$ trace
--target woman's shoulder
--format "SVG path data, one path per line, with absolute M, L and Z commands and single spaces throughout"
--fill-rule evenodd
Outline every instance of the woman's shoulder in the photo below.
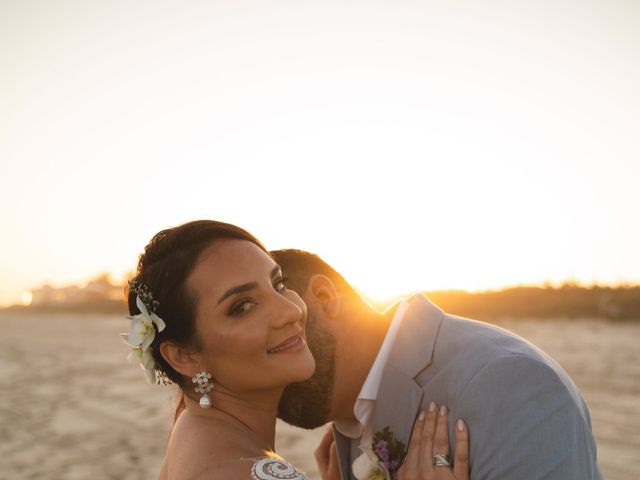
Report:
M 209 472 L 216 469 L 231 470 L 244 466 L 247 470 L 247 462 L 235 462 L 234 459 L 256 457 L 261 456 L 263 452 L 242 435 L 233 429 L 225 428 L 224 424 L 213 425 L 208 427 L 203 423 L 197 424 L 183 412 L 176 422 L 170 436 L 166 452 L 162 470 L 166 472 L 168 478 L 208 478 L 205 476 L 201 476 L 201 472 Z M 227 478 L 219 473 L 218 478 Z M 235 476 L 229 476 L 228 478 L 242 478 Z M 252 466 L 250 461 L 248 467 Z
M 273 452 L 266 452 L 258 445 L 252 442 L 246 435 L 232 428 L 225 428 L 224 424 L 212 425 L 212 431 L 207 431 L 202 422 L 198 422 L 197 427 L 190 423 L 190 419 L 186 416 L 177 421 L 171 434 L 160 477 L 164 471 L 165 478 L 176 478 L 201 479 L 222 478 L 232 480 L 264 480 L 278 480 L 282 479 L 295 480 L 305 479 L 305 475 Z

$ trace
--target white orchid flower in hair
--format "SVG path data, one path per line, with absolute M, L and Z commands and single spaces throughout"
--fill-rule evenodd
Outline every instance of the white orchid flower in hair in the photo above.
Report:
M 149 350 L 143 352 L 140 347 L 137 347 L 132 350 L 128 357 L 129 361 L 138 361 L 141 367 L 146 373 L 148 383 L 152 384 L 156 384 L 155 360 Z
M 156 335 L 156 327 L 158 332 L 162 332 L 166 327 L 165 322 L 157 315 L 150 311 L 138 295 L 136 298 L 136 304 L 141 313 L 133 316 L 125 317 L 130 320 L 129 334 L 122 334 L 123 341 L 134 348 L 128 358 L 131 360 L 135 359 L 140 362 L 141 367 L 145 370 L 149 383 L 154 384 L 156 380 L 155 361 L 149 349 Z
M 136 304 L 141 313 L 137 315 L 127 317 L 131 322 L 129 332 L 127 339 L 128 343 L 135 347 L 140 347 L 144 353 L 154 340 L 156 331 L 155 332 L 154 323 L 157 327 L 159 333 L 166 328 L 165 322 L 154 313 L 150 313 L 138 295 L 136 298 Z

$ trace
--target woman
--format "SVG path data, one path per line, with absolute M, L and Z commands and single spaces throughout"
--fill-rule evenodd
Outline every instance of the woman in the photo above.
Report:
M 136 277 L 130 282 L 128 298 L 131 327 L 126 339 L 147 372 L 150 381 L 174 382 L 180 388 L 182 395 L 160 473 L 159 479 L 305 479 L 304 475 L 275 454 L 274 447 L 277 405 L 285 385 L 309 378 L 314 372 L 315 362 L 305 342 L 306 306 L 296 293 L 286 288 L 286 279 L 263 245 L 249 233 L 233 225 L 203 219 L 157 233 L 140 256 Z M 456 470 L 432 465 L 434 444 L 448 442 L 445 416 L 439 417 L 429 410 L 417 420 L 404 465 L 397 471 L 399 480 L 454 478 L 468 478 L 466 430 L 457 433 L 459 444 L 456 455 Z M 331 463 L 321 466 L 324 479 L 339 479 L 335 454 Z M 323 442 L 332 441 L 328 435 Z

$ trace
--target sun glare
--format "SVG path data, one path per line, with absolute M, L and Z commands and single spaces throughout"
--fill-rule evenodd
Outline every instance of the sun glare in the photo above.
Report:
M 22 304 L 26 306 L 31 305 L 31 304 L 33 300 L 33 296 L 32 292 L 28 291 L 24 291 L 21 296 Z

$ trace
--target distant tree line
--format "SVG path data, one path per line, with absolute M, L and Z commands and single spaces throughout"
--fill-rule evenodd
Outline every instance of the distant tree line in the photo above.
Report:
M 501 290 L 471 293 L 464 291 L 446 291 L 424 292 L 432 301 L 449 313 L 457 315 L 490 320 L 499 317 L 525 317 L 548 318 L 561 316 L 570 318 L 583 317 L 601 317 L 613 319 L 640 319 L 640 286 L 616 287 L 607 287 L 597 286 L 587 287 L 571 284 L 566 284 L 558 288 L 548 287 L 514 287 Z

